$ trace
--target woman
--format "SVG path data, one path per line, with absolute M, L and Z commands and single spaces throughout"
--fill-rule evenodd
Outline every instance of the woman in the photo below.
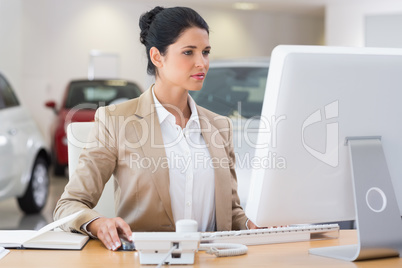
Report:
M 138 98 L 113 106 L 99 108 L 95 116 L 95 126 L 91 133 L 100 143 L 96 148 L 84 149 L 76 171 L 71 177 L 55 210 L 55 220 L 82 209 L 84 210 L 80 217 L 63 228 L 78 231 L 97 237 L 111 250 L 116 250 L 120 245 L 119 234 L 131 238 L 131 231 L 175 231 L 175 221 L 185 218 L 195 219 L 198 223 L 199 231 L 225 230 L 255 228 L 254 224 L 247 220 L 239 201 L 234 163 L 234 154 L 232 142 L 232 129 L 229 119 L 218 115 L 196 105 L 188 93 L 189 90 L 200 90 L 209 68 L 209 55 L 211 48 L 209 42 L 209 28 L 201 16 L 192 9 L 183 7 L 167 8 L 156 7 L 140 17 L 140 40 L 145 45 L 148 59 L 147 73 L 155 76 L 155 83 Z M 92 209 L 96 204 L 101 194 L 103 187 L 113 173 L 115 180 L 115 199 L 118 218 L 105 218 Z

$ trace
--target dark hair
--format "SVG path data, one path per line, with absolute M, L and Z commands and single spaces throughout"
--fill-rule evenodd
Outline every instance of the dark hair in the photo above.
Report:
M 187 29 L 193 27 L 197 27 L 206 30 L 209 35 L 209 28 L 207 24 L 201 16 L 197 12 L 190 8 L 184 7 L 163 8 L 163 7 L 158 6 L 153 9 L 145 13 L 140 17 L 139 24 L 141 31 L 140 36 L 140 40 L 145 46 L 148 60 L 147 73 L 154 76 L 156 72 L 155 67 L 151 61 L 149 52 L 152 47 L 156 47 L 162 55 L 165 55 L 168 46 L 176 42 L 182 33 Z

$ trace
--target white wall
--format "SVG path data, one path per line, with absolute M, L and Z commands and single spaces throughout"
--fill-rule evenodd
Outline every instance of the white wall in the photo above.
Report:
M 28 107 L 48 139 L 50 122 L 54 115 L 52 111 L 44 107 L 44 101 L 51 99 L 60 100 L 69 79 L 87 77 L 89 51 L 93 49 L 119 54 L 121 60 L 120 76 L 137 82 L 144 88 L 148 88 L 149 78 L 146 74 L 146 58 L 144 48 L 139 41 L 139 33 L 138 20 L 141 14 L 156 5 L 157 1 L 109 0 L 0 0 L 0 40 L 9 37 L 6 42 L 0 42 L 0 69 L 11 81 L 17 91 L 22 103 Z M 324 21 L 322 17 L 304 15 L 272 14 L 259 11 L 237 11 L 230 9 L 213 9 L 203 6 L 193 6 L 206 20 L 211 28 L 210 41 L 213 48 L 211 58 L 269 56 L 272 48 L 278 44 L 321 44 L 323 39 Z M 169 1 L 169 6 L 175 6 L 174 1 Z M 167 7 L 166 1 L 158 1 Z
M 248 11 L 228 10 L 217 9 L 211 10 L 207 10 L 199 8 L 200 12 L 211 27 L 210 40 L 212 47 L 212 56 L 216 58 L 247 57 L 270 56 L 272 49 L 279 44 L 285 44 L 314 45 L 323 44 L 324 28 L 324 18 L 322 17 L 279 13 L 280 14 L 257 11 L 252 12 Z
M 398 0 L 384 0 L 380 1 L 374 0 L 365 0 L 360 1 L 356 1 L 353 3 L 348 2 L 332 3 L 327 5 L 326 9 L 325 30 L 326 36 L 325 40 L 327 45 L 340 46 L 356 46 L 361 47 L 365 45 L 365 16 L 369 15 L 392 14 L 402 12 L 402 1 Z
M 21 86 L 21 80 L 22 42 L 22 30 L 21 17 L 22 9 L 20 0 L 0 0 L 0 72 L 12 81 L 12 86 L 16 88 Z
M 365 18 L 365 45 L 371 47 L 383 47 L 402 48 L 402 12 L 397 14 L 375 15 L 367 15 Z

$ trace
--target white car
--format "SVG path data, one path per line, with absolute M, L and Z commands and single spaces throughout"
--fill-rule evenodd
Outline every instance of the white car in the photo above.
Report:
M 233 123 L 233 140 L 236 159 L 236 171 L 238 182 L 238 192 L 242 206 L 245 206 L 248 195 L 251 172 L 253 165 L 258 164 L 254 159 L 254 155 L 262 107 L 267 79 L 269 66 L 269 58 L 257 58 L 259 59 L 237 60 L 223 60 L 211 62 L 203 87 L 200 91 L 189 92 L 197 104 L 214 112 L 231 118 Z
M 48 150 L 41 133 L 27 110 L 21 106 L 12 88 L 5 78 L 0 73 L 0 200 L 12 197 L 17 197 L 20 208 L 26 213 L 35 213 L 40 212 L 45 205 L 47 200 L 49 188 L 49 174 L 48 176 L 49 157 Z

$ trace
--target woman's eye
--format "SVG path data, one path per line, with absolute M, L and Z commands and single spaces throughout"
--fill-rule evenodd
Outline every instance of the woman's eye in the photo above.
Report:
M 184 55 L 192 55 L 192 51 L 186 51 L 185 50 Z
M 210 54 L 210 50 L 206 50 L 204 51 L 203 52 L 204 55 L 209 55 Z

